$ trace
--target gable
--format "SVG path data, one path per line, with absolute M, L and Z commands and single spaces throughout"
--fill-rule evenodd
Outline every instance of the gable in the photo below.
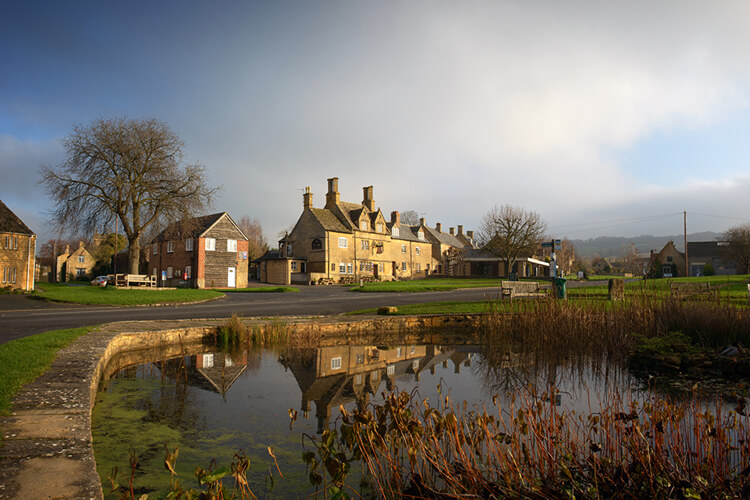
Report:
M 244 234 L 229 216 L 225 212 L 209 227 L 198 236 L 202 238 L 230 239 L 243 240 L 247 240 L 247 238 Z
M 14 213 L 0 200 L 0 232 L 30 235 L 34 234 L 18 216 Z

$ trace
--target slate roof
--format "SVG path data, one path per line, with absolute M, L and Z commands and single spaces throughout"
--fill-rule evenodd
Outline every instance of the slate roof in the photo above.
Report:
M 415 226 L 404 224 L 399 224 L 399 236 L 392 236 L 393 239 L 400 240 L 404 240 L 408 241 L 430 243 L 426 239 L 420 240 L 417 235 L 420 226 Z M 390 230 L 392 235 L 394 224 L 395 223 L 391 222 L 387 224 L 387 225 Z
M 263 261 L 272 260 L 276 260 L 281 259 L 279 250 L 268 250 L 265 254 L 258 258 L 252 261 L 253 262 L 255 263 Z
M 313 215 L 323 227 L 326 231 L 346 232 L 350 232 L 350 231 L 335 214 L 335 213 L 328 209 L 322 208 L 310 208 L 311 212 Z
M 0 200 L 0 232 L 14 233 L 28 235 L 34 235 L 35 233 L 17 216 Z
M 428 227 L 424 227 L 428 233 L 442 244 L 451 246 L 459 248 L 463 248 L 467 246 L 466 244 L 454 236 L 449 233 L 439 232 L 435 229 Z
M 228 212 L 222 212 L 220 213 L 212 214 L 176 222 L 169 225 L 152 240 L 155 241 L 163 241 L 169 239 L 179 238 L 192 236 L 195 237 L 203 233 L 224 215 Z
M 722 257 L 726 249 L 726 245 L 724 242 L 714 241 L 710 241 L 706 242 L 688 242 L 688 254 L 689 258 L 707 258 Z

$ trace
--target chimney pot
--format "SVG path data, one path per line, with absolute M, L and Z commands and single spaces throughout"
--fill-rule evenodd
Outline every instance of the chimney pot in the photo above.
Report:
M 458 225 L 457 228 L 458 235 L 462 235 L 463 233 L 463 225 Z
M 438 222 L 435 227 L 438 233 L 441 233 L 441 228 L 442 226 L 440 222 Z
M 449 229 L 449 233 L 452 235 L 455 235 L 455 229 L 454 227 L 450 227 Z
M 472 239 L 474 238 L 474 232 L 472 231 L 467 231 L 466 233 L 469 238 Z
M 425 226 L 426 224 L 425 218 L 423 217 L 419 219 L 420 223 L 421 226 Z

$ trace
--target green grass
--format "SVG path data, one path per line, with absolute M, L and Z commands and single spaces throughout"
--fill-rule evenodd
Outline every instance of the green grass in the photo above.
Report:
M 34 380 L 48 369 L 55 357 L 57 352 L 74 340 L 93 329 L 95 327 L 81 327 L 81 328 L 51 331 L 11 341 L 0 345 L 0 398 L 0 415 L 7 415 L 11 408 L 11 402 L 22 386 Z
M 278 286 L 276 287 L 254 287 L 248 288 L 226 289 L 220 289 L 222 290 L 215 289 L 213 290 L 229 293 L 288 293 L 299 292 L 299 289 L 295 287 Z
M 458 301 L 447 301 L 443 302 L 437 302 L 402 305 L 397 307 L 397 315 L 428 314 L 454 314 L 477 313 L 484 313 L 489 311 L 489 305 L 487 301 L 460 302 Z M 369 308 L 345 313 L 348 315 L 376 314 L 378 308 Z
M 131 306 L 175 302 L 191 302 L 220 297 L 223 293 L 215 290 L 193 289 L 156 290 L 118 289 L 111 287 L 81 286 L 70 286 L 66 284 L 48 283 L 37 283 L 33 295 L 44 300 L 59 302 L 86 304 Z
M 350 291 L 361 292 L 416 292 L 439 291 L 447 291 L 462 288 L 499 287 L 503 279 L 471 279 L 449 278 L 438 278 L 434 279 L 426 279 L 406 281 L 378 282 L 366 283 L 361 287 L 357 286 L 350 289 Z

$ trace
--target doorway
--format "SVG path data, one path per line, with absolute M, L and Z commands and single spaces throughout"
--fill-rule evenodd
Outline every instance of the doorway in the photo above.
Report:
M 229 267 L 228 270 L 228 288 L 235 288 L 236 286 L 236 268 L 234 267 Z

